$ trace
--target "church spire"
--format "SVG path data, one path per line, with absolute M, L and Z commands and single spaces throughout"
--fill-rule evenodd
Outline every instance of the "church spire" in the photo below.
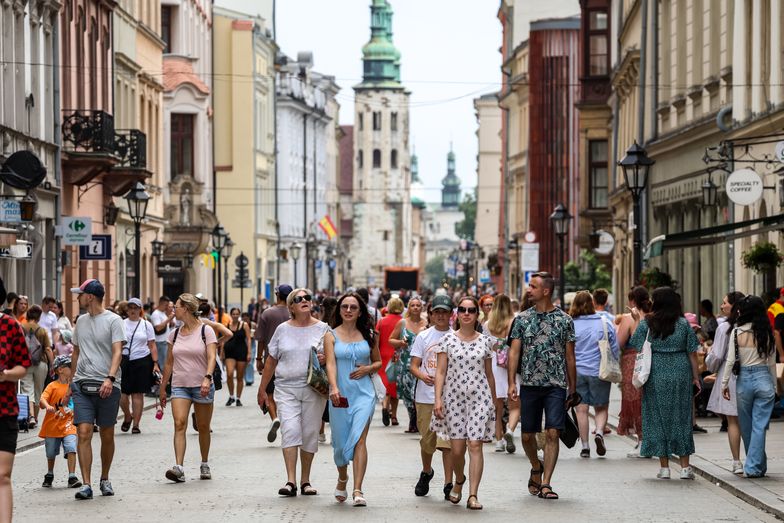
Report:
M 447 175 L 442 181 L 442 207 L 447 208 L 455 208 L 459 206 L 461 193 L 460 184 L 460 180 L 455 173 L 455 156 L 450 143 L 450 150 L 447 156 Z
M 371 7 L 371 40 L 362 48 L 364 69 L 363 80 L 356 88 L 401 88 L 400 77 L 400 53 L 395 47 L 392 41 L 392 22 L 393 12 L 388 0 L 372 0 Z

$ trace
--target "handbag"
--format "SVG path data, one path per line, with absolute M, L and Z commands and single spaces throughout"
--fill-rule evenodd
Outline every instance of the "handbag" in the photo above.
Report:
M 606 322 L 604 318 L 600 318 L 603 328 L 604 336 L 598 343 L 601 356 L 599 374 L 599 379 L 613 383 L 619 383 L 623 380 L 619 361 L 613 356 L 609 341 Z
M 642 348 L 642 351 L 637 355 L 632 380 L 633 386 L 638 389 L 642 388 L 649 378 L 651 366 L 652 354 L 651 344 L 649 339 L 650 335 L 650 330 L 649 330 Z
M 560 433 L 560 439 L 567 448 L 573 448 L 579 438 L 579 427 L 578 427 L 575 409 L 572 407 L 565 417 L 565 424 L 564 429 Z
M 318 354 L 315 347 L 311 347 L 311 358 L 310 356 L 307 378 L 307 385 L 311 387 L 317 393 L 326 398 L 329 393 L 329 384 L 325 370 L 318 361 Z
M 373 373 L 371 377 L 375 390 L 376 396 L 379 401 L 383 401 L 387 394 L 386 386 L 384 384 L 378 373 Z
M 402 363 L 398 358 L 397 361 L 391 359 L 388 363 L 385 369 L 385 373 L 388 381 L 391 382 L 397 382 L 398 377 L 402 370 Z

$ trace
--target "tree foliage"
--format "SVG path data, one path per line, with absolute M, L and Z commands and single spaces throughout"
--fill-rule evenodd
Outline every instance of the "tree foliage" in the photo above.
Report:
M 604 288 L 611 292 L 612 281 L 611 274 L 605 265 L 599 262 L 595 254 L 586 250 L 581 250 L 579 257 L 579 262 L 570 261 L 564 266 L 565 286 L 567 291 L 573 291 L 586 290 L 593 291 L 598 288 Z
M 464 198 L 459 206 L 459 210 L 464 213 L 464 218 L 462 221 L 455 223 L 455 232 L 459 238 L 467 240 L 474 240 L 475 227 L 476 223 L 477 204 L 475 191 L 466 193 Z

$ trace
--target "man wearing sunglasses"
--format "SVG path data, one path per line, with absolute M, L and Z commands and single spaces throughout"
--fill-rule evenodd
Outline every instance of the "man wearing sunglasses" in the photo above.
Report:
M 513 323 L 508 365 L 509 399 L 517 400 L 516 372 L 522 375 L 519 394 L 521 413 L 522 442 L 526 454 L 532 466 L 528 484 L 529 493 L 544 499 L 559 499 L 549 484 L 558 458 L 560 433 L 565 427 L 566 410 L 578 402 L 575 393 L 576 384 L 575 339 L 574 325 L 571 317 L 552 303 L 552 294 L 556 285 L 553 276 L 545 272 L 533 274 L 526 293 L 529 300 L 534 306 L 520 314 Z M 542 413 L 545 417 L 546 446 L 543 464 L 538 458 L 535 434 L 541 431 Z

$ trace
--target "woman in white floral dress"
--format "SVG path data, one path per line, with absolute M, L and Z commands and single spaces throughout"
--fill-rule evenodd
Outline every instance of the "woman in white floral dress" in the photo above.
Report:
M 458 304 L 457 315 L 460 330 L 444 335 L 438 347 L 434 413 L 430 428 L 443 439 L 449 439 L 456 480 L 448 499 L 455 505 L 462 499 L 462 487 L 466 480 L 464 471 L 466 447 L 470 455 L 469 478 L 470 495 L 467 500 L 467 508 L 474 510 L 483 509 L 477 498 L 478 489 L 483 470 L 482 443 L 491 441 L 495 431 L 495 385 L 491 362 L 494 338 L 479 333 L 475 330 L 479 309 L 477 301 L 472 297 L 463 297 Z

